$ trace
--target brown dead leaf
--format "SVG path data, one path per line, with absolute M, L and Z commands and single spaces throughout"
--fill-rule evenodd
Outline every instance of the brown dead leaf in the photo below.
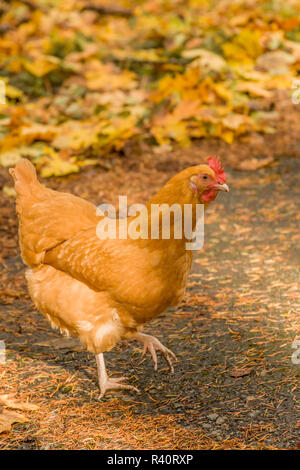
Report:
M 20 423 L 29 422 L 28 418 L 22 414 L 14 411 L 8 411 L 6 410 L 0 414 L 0 434 L 4 432 L 9 432 L 11 429 L 12 424 L 16 423 Z
M 35 411 L 40 408 L 38 407 L 40 406 L 26 402 L 20 402 L 13 400 L 15 399 L 6 394 L 2 394 L 4 395 L 0 395 L 0 404 L 2 404 L 6 407 L 13 409 L 23 410 L 30 411 Z
M 205 72 L 213 71 L 220 72 L 225 69 L 227 65 L 225 60 L 219 55 L 205 49 L 200 48 L 198 49 L 193 49 L 187 50 L 182 53 L 182 56 L 188 59 L 195 59 L 190 65 L 190 67 L 198 67 Z
M 50 339 L 48 340 L 43 342 L 35 343 L 36 345 L 44 347 L 49 347 L 56 350 L 68 348 L 67 349 L 85 350 L 84 349 L 76 338 L 69 338 L 63 337 L 61 338 Z
M 251 119 L 247 116 L 235 113 L 231 113 L 223 118 L 222 121 L 223 125 L 228 128 L 233 130 L 237 130 L 241 128 L 245 128 L 245 129 L 250 126 Z
M 267 157 L 263 159 L 259 160 L 254 157 L 250 159 L 240 162 L 236 165 L 234 167 L 235 169 L 243 171 L 253 171 L 264 167 L 268 165 L 274 161 L 274 157 Z
M 246 376 L 250 375 L 253 369 L 254 368 L 240 368 L 236 367 L 232 369 L 229 375 L 232 377 L 237 378 Z
M 241 82 L 237 85 L 237 90 L 241 92 L 246 92 L 255 97 L 270 98 L 274 95 L 273 94 L 272 92 L 268 90 L 263 86 L 258 83 L 254 82 L 243 82 L 245 81 Z
M 296 59 L 294 58 L 292 54 L 279 50 L 268 52 L 260 56 L 257 60 L 257 64 L 262 70 L 279 74 L 285 73 L 289 71 L 289 66 L 294 63 Z

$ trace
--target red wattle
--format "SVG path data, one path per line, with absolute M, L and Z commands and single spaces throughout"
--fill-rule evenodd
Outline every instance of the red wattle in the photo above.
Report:
M 212 201 L 216 198 L 217 192 L 213 189 L 211 189 L 204 192 L 203 192 L 201 197 L 203 201 L 208 202 Z

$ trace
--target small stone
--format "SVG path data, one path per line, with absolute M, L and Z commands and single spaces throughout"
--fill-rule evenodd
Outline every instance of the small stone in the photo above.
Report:
M 210 414 L 207 416 L 209 420 L 210 419 L 212 421 L 216 420 L 218 418 L 218 414 L 214 413 Z
M 258 410 L 254 410 L 250 412 L 249 415 L 249 416 L 253 418 L 259 415 L 259 411 Z
M 218 425 L 220 425 L 224 423 L 225 421 L 225 419 L 224 418 L 220 416 L 220 417 L 217 418 L 216 423 Z
M 179 410 L 182 409 L 182 405 L 177 403 L 176 404 L 175 402 L 174 407 Z
M 207 423 L 205 423 L 201 425 L 204 427 L 202 428 L 209 429 L 211 428 L 211 424 Z

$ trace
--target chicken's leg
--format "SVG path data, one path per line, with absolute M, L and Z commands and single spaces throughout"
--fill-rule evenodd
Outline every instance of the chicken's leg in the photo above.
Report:
M 174 353 L 163 345 L 158 339 L 153 336 L 141 333 L 137 333 L 135 336 L 136 339 L 143 342 L 144 346 L 143 355 L 145 355 L 149 349 L 149 351 L 152 357 L 154 365 L 154 370 L 157 371 L 157 357 L 156 350 L 161 351 L 170 369 L 171 373 L 174 373 L 174 368 L 172 363 L 172 359 L 178 361 Z
M 126 377 L 110 378 L 107 374 L 103 353 L 99 353 L 101 354 L 96 355 L 97 368 L 98 372 L 98 376 L 100 391 L 100 398 L 102 398 L 108 390 L 118 389 L 122 389 L 133 390 L 139 393 L 139 390 L 135 387 L 127 384 L 119 383 L 126 379 Z

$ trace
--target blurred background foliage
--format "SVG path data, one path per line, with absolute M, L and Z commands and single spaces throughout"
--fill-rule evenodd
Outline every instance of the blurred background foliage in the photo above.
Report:
M 251 130 L 262 133 L 275 132 L 270 123 L 274 116 L 272 111 L 259 104 L 272 99 L 277 90 L 288 90 L 291 95 L 300 69 L 300 2 L 296 0 L 261 1 L 257 0 L 149 0 L 112 2 L 103 0 L 54 0 L 2 1 L 0 7 L 0 79 L 6 84 L 6 104 L 0 104 L 0 166 L 10 166 L 23 156 L 31 158 L 44 177 L 69 174 L 88 164 L 97 164 L 101 158 L 108 158 L 115 152 L 121 152 L 128 141 L 145 141 L 152 146 L 189 145 L 192 139 L 218 137 L 228 143 Z

